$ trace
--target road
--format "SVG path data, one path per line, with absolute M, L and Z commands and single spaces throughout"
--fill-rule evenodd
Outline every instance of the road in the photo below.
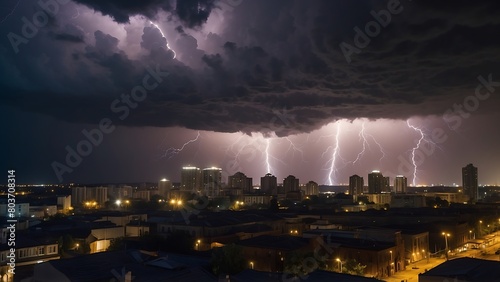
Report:
M 446 261 L 446 258 L 430 258 L 429 262 L 425 259 L 411 264 L 406 267 L 406 270 L 401 271 L 396 273 L 390 277 L 382 279 L 385 281 L 392 282 L 399 282 L 403 281 L 412 282 L 418 282 L 418 274 L 425 272 L 426 268 L 428 270 Z M 450 260 L 463 257 L 470 257 L 489 260 L 500 261 L 500 255 L 496 255 L 495 252 L 500 249 L 500 241 L 499 237 L 500 233 L 496 232 L 495 235 L 497 235 L 495 241 L 490 245 L 484 248 L 480 249 L 471 249 L 463 252 L 448 256 Z

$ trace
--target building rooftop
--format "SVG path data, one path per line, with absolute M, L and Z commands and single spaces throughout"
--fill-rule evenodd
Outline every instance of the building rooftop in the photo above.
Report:
M 237 242 L 238 245 L 252 247 L 273 249 L 285 251 L 291 251 L 299 249 L 306 246 L 310 243 L 310 239 L 300 237 L 290 236 L 284 235 L 286 236 L 279 236 L 264 235 Z
M 104 252 L 76 257 L 69 259 L 49 261 L 35 266 L 34 275 L 38 281 L 54 281 L 66 279 L 70 281 L 109 281 L 113 280 L 122 281 L 124 276 L 127 272 L 131 272 L 132 281 L 218 281 L 208 270 L 208 260 L 203 261 L 206 262 L 204 266 L 200 266 L 200 261 L 195 259 L 188 260 L 185 256 L 179 258 L 174 255 L 157 256 L 153 256 L 134 250 L 126 253 L 122 251 L 112 252 Z
M 373 278 L 369 278 L 365 277 L 320 270 L 317 270 L 311 273 L 304 277 L 295 277 L 283 278 L 284 273 L 269 272 L 265 272 L 247 269 L 231 277 L 231 281 L 238 282 L 252 282 L 256 281 L 263 282 L 273 282 L 288 281 L 292 282 L 307 281 L 316 281 L 320 282 L 325 281 L 334 281 L 357 282 L 366 282 L 383 281 Z
M 419 281 L 437 281 L 434 279 L 438 278 L 442 281 L 449 280 L 451 281 L 455 279 L 459 281 L 475 281 L 479 282 L 486 281 L 498 281 L 500 274 L 500 262 L 473 258 L 456 258 L 458 259 L 449 260 L 426 272 L 419 275 Z

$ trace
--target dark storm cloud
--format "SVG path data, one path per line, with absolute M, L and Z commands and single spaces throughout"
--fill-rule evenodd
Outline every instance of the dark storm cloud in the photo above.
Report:
M 339 46 L 343 42 L 354 46 L 355 26 L 363 30 L 366 24 L 374 19 L 372 13 L 387 9 L 387 2 L 309 1 L 246 1 L 223 15 L 223 31 L 206 33 L 203 51 L 191 28 L 202 29 L 211 11 L 222 2 L 204 1 L 178 1 L 175 6 L 166 1 L 103 1 L 77 0 L 121 23 L 128 22 L 132 15 L 141 15 L 151 18 L 160 10 L 172 12 L 183 25 L 176 25 L 177 38 L 169 43 L 154 26 L 143 27 L 141 39 L 137 43 L 141 51 L 139 58 L 131 58 L 116 35 L 97 30 L 84 30 L 71 25 L 53 31 L 50 36 L 37 38 L 37 50 L 26 51 L 23 57 L 10 55 L 8 48 L 1 48 L 2 72 L 13 78 L 0 78 L 1 87 L 10 91 L 0 99 L 6 103 L 26 110 L 48 114 L 67 121 L 94 123 L 105 117 L 112 117 L 116 123 L 131 126 L 174 126 L 226 132 L 275 132 L 279 135 L 310 131 L 337 119 L 362 117 L 404 119 L 416 115 L 441 115 L 455 103 L 461 103 L 466 96 L 473 95 L 479 74 L 486 78 L 491 72 L 494 81 L 500 81 L 498 70 L 500 39 L 495 34 L 500 29 L 499 3 L 449 2 L 445 5 L 426 2 L 400 1 L 401 13 L 391 15 L 391 21 L 358 53 L 353 53 L 349 64 Z M 151 69 L 158 68 L 169 73 L 156 88 L 148 91 L 147 98 L 132 109 L 129 117 L 120 121 L 109 107 L 112 101 L 131 91 Z M 480 107 L 482 111 L 495 110 L 499 95 L 494 95 Z M 166 47 L 167 43 L 176 46 L 175 53 Z M 56 39 L 58 46 L 50 43 Z
M 117 23 L 128 23 L 131 16 L 142 15 L 151 19 L 155 18 L 159 11 L 164 11 L 174 13 L 187 27 L 192 28 L 198 27 L 204 24 L 207 20 L 211 12 L 215 7 L 214 0 L 179 0 L 175 1 L 167 0 L 109 0 L 105 1 L 95 0 L 76 0 L 74 1 L 85 5 L 103 14 L 112 17 Z

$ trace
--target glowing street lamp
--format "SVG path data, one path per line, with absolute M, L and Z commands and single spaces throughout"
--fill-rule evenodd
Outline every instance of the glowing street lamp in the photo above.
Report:
M 251 269 L 254 269 L 254 262 L 251 261 L 250 263 Z
M 339 263 L 339 267 L 341 268 L 339 268 L 341 273 L 342 273 L 342 262 L 339 257 L 338 259 L 337 257 L 336 261 Z
M 448 258 L 448 237 L 450 237 L 450 234 L 448 233 L 443 232 L 442 235 L 443 235 L 445 239 L 445 243 L 446 249 L 445 247 L 446 255 L 447 260 Z
M 479 222 L 479 235 L 481 239 L 482 233 L 482 225 L 483 221 L 481 219 Z

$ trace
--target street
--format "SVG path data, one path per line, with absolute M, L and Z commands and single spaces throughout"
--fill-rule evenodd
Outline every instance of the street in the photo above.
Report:
M 418 281 L 418 274 L 425 272 L 426 268 L 428 270 L 446 261 L 446 258 L 430 258 L 428 263 L 426 259 L 411 264 L 406 267 L 406 270 L 401 271 L 396 273 L 390 277 L 382 279 L 385 281 L 392 282 L 411 281 L 413 282 Z M 451 255 L 449 257 L 450 260 L 459 258 L 464 257 L 469 257 L 488 260 L 500 261 L 500 255 L 495 254 L 496 251 L 500 249 L 500 245 L 498 241 L 498 232 L 495 232 L 496 238 L 490 245 L 480 249 L 470 249 L 466 251 Z

